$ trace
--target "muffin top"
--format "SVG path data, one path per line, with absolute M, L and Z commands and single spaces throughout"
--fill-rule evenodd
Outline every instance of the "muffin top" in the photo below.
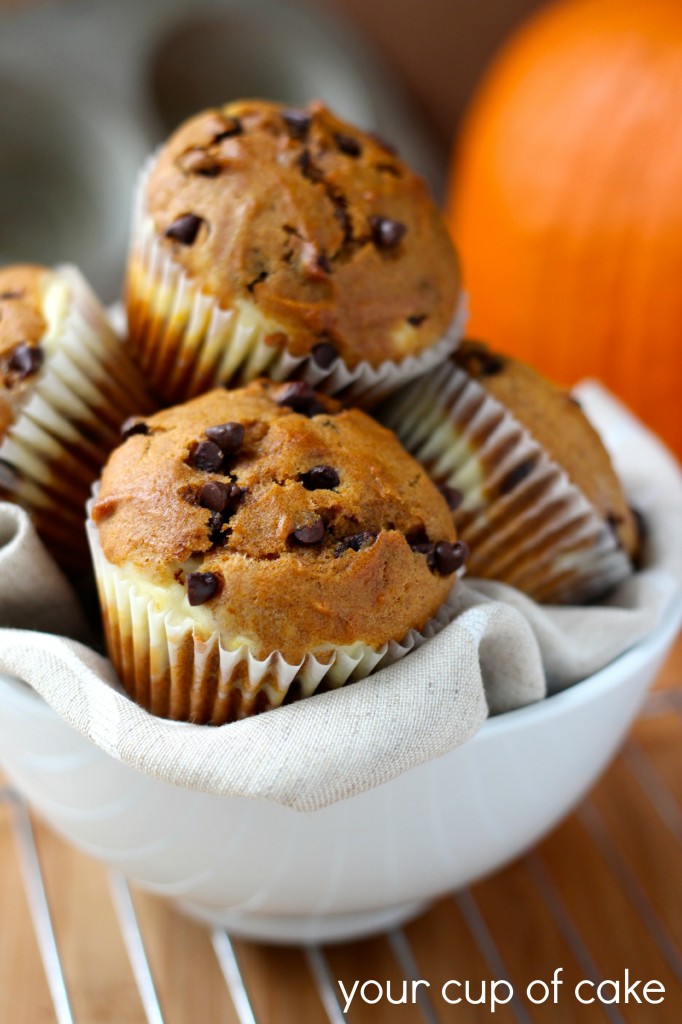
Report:
M 314 394 L 307 384 L 258 381 L 236 391 L 217 390 L 127 426 L 124 443 L 114 452 L 104 472 L 92 514 L 106 558 L 180 617 L 192 616 L 204 636 L 220 629 L 223 642 L 246 641 L 259 658 L 277 649 L 293 664 L 311 652 L 362 642 L 376 649 L 390 639 L 401 640 L 412 627 L 421 628 L 446 598 L 465 554 L 456 542 L 452 516 L 443 497 L 392 433 L 358 410 L 342 410 L 336 401 Z
M 0 268 L 0 439 L 15 419 L 17 411 L 31 387 L 32 382 L 42 365 L 44 354 L 41 343 L 47 329 L 44 308 L 45 286 L 54 275 L 41 267 L 28 265 L 16 265 Z
M 256 308 L 268 326 L 267 341 L 300 357 L 316 350 L 321 366 L 338 354 L 350 368 L 363 360 L 373 365 L 418 354 L 441 338 L 453 317 L 459 292 L 459 266 L 445 224 L 425 185 L 382 141 L 341 121 L 318 101 L 298 110 L 263 101 L 242 101 L 207 111 L 182 124 L 162 150 L 146 187 L 147 210 L 170 255 L 225 309 L 242 302 Z
M 489 393 L 511 412 L 555 462 L 562 467 L 569 477 L 613 530 L 621 546 L 632 558 L 636 554 L 638 534 L 636 523 L 608 454 L 598 434 L 585 415 L 576 399 L 568 392 L 558 387 L 521 361 L 494 352 L 484 344 L 476 341 L 464 341 L 452 358 Z

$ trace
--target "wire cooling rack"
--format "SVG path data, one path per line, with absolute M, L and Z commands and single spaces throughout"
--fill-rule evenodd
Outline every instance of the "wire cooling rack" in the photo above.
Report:
M 364 943 L 284 950 L 234 941 L 220 928 L 207 933 L 166 906 L 150 918 L 149 905 L 162 906 L 158 900 L 132 891 L 123 875 L 86 863 L 101 876 L 102 897 L 92 903 L 91 915 L 107 915 L 124 951 L 111 985 L 130 990 L 125 1008 L 107 1006 L 108 992 L 97 992 L 98 977 L 88 976 L 85 996 L 76 951 L 64 962 L 75 924 L 59 920 L 81 896 L 55 881 L 51 858 L 81 858 L 34 820 L 22 798 L 9 787 L 0 789 L 0 828 L 12 834 L 13 843 L 0 848 L 0 869 L 12 848 L 18 864 L 47 991 L 42 1005 L 22 976 L 0 977 L 0 1024 L 32 1024 L 50 1019 L 60 1024 L 185 1024 L 265 1024 L 405 1021 L 424 1024 L 488 1019 L 484 1006 L 448 1006 L 438 995 L 444 977 L 511 979 L 515 997 L 490 1020 L 523 1024 L 546 1020 L 677 1023 L 682 1017 L 682 643 L 678 643 L 665 689 L 654 691 L 619 758 L 580 809 L 534 851 L 490 880 L 445 898 L 419 920 Z M 533 1006 L 524 996 L 527 979 L 550 976 L 558 964 L 571 976 L 598 981 L 622 975 L 625 966 L 634 974 L 663 980 L 667 990 L 663 1006 L 582 1005 Z M 394 997 L 404 980 L 431 979 L 432 987 L 419 986 L 410 1005 L 354 1002 L 346 1015 L 338 979 L 350 990 L 354 979 L 391 978 Z M 201 966 L 183 983 L 188 992 L 184 1010 L 168 987 L 197 942 L 205 945 L 195 960 Z M 11 948 L 13 931 L 28 930 L 27 921 L 0 908 L 2 931 Z M 159 960 L 158 945 L 169 928 L 179 930 L 175 953 Z M 13 992 L 12 1012 L 3 992 Z M 75 864 L 75 889 L 82 868 Z M 109 957 L 109 941 L 100 956 Z

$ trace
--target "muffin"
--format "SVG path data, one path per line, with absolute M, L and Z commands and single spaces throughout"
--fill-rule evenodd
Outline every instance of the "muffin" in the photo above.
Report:
M 443 221 L 423 182 L 382 141 L 341 121 L 319 102 L 299 110 L 264 101 L 241 101 L 201 113 L 181 126 L 142 174 L 127 277 L 127 308 L 131 346 L 157 391 L 168 403 L 185 400 L 219 384 L 234 385 L 264 374 L 277 381 L 297 376 L 330 393 L 342 392 L 365 405 L 444 360 L 457 343 L 460 284 L 456 254 Z
M 382 409 L 381 420 L 394 428 L 409 451 L 419 459 L 450 500 L 459 536 L 471 549 L 468 574 L 500 580 L 545 603 L 580 603 L 598 598 L 631 573 L 638 540 L 636 523 L 603 444 L 573 396 L 550 383 L 523 362 L 495 353 L 479 342 L 466 341 L 448 363 L 415 385 L 407 386 Z
M 27 509 L 48 548 L 63 567 L 77 570 L 89 564 L 84 526 L 84 505 L 110 451 L 119 443 L 119 425 L 129 414 L 149 409 L 149 400 L 139 382 L 140 374 L 109 325 L 104 311 L 75 267 L 63 267 L 51 270 L 31 264 L 0 268 L 0 498 L 15 501 Z
M 136 423 L 109 461 L 91 509 L 90 536 L 110 656 L 130 696 L 153 713 L 175 719 L 221 724 L 366 675 L 379 665 L 398 658 L 448 619 L 446 601 L 467 552 L 458 542 L 448 505 L 419 465 L 402 448 L 394 435 L 357 409 L 342 410 L 336 401 L 317 394 L 304 382 L 257 381 L 234 391 L 217 390 Z

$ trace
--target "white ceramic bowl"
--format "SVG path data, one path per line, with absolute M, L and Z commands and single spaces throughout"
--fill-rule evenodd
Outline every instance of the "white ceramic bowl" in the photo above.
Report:
M 575 805 L 614 753 L 673 640 L 682 620 L 682 600 L 678 600 L 656 632 L 594 676 L 541 703 L 489 720 L 470 742 L 377 788 L 314 813 L 297 812 L 265 801 L 206 795 L 157 781 L 121 764 L 71 729 L 25 684 L 0 677 L 0 757 L 8 775 L 43 818 L 78 847 L 120 870 L 143 888 L 172 898 L 188 913 L 245 937 L 280 942 L 332 941 L 355 937 L 395 924 L 417 913 L 431 899 L 496 869 L 533 844 Z
M 609 665 L 573 687 L 540 703 L 489 720 L 471 741 L 376 788 L 314 813 L 302 813 L 262 800 L 207 795 L 161 782 L 119 762 L 73 730 L 25 684 L 0 676 L 0 759 L 9 777 L 45 820 L 81 849 L 121 871 L 140 886 L 175 900 L 184 911 L 245 937 L 282 942 L 332 941 L 361 936 L 397 923 L 417 913 L 428 901 L 497 869 L 536 842 L 578 802 L 612 756 L 628 728 L 682 621 L 682 596 L 679 592 L 657 630 Z M 597 386 L 584 386 L 579 393 L 631 484 L 654 492 L 657 502 L 680 501 L 682 488 L 679 470 L 671 455 L 629 414 Z

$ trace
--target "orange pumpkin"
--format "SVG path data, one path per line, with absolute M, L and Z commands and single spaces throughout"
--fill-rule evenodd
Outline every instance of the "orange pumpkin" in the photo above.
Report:
M 569 0 L 546 7 L 512 38 L 493 65 L 465 121 L 454 160 L 447 215 L 461 254 L 472 313 L 471 332 L 523 357 L 566 385 L 587 374 L 600 378 L 682 453 L 682 2 L 678 0 Z

